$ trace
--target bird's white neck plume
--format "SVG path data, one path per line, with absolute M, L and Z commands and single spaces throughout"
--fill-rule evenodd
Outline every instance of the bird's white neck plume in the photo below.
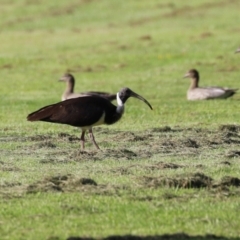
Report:
M 122 101 L 119 96 L 119 93 L 117 93 L 117 102 L 118 106 L 123 106 L 124 105 Z
M 117 100 L 117 104 L 118 104 L 117 108 L 117 112 L 121 114 L 123 114 L 124 110 L 124 104 L 120 98 L 119 95 L 119 93 L 117 93 L 117 98 L 116 96 Z

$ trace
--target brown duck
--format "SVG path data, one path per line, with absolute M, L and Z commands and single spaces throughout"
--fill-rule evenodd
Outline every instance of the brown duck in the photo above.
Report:
M 234 52 L 236 53 L 240 53 L 240 47 Z
M 93 91 L 87 92 L 78 93 L 74 93 L 74 90 L 75 80 L 72 74 L 66 73 L 58 80 L 66 82 L 67 87 L 62 95 L 61 100 L 63 101 L 69 99 L 75 98 L 87 95 L 95 96 L 99 96 L 104 98 L 110 101 L 112 101 L 116 99 L 116 94 L 112 94 L 104 92 L 97 92 Z
M 234 89 L 218 87 L 212 86 L 214 87 L 199 87 L 199 79 L 200 79 L 198 71 L 194 69 L 190 69 L 184 76 L 184 78 L 189 78 L 191 79 L 191 83 L 189 88 L 187 92 L 187 99 L 190 100 L 199 100 L 218 99 L 225 99 L 230 97 L 234 95 L 238 89 Z

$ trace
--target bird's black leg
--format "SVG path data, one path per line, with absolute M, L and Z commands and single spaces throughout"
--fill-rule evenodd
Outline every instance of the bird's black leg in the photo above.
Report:
M 84 138 L 86 130 L 82 130 L 81 139 L 80 137 L 81 147 L 83 151 L 84 149 L 84 145 L 85 139 Z
M 92 128 L 89 129 L 89 134 L 92 141 L 97 149 L 100 149 L 95 140 L 92 130 Z

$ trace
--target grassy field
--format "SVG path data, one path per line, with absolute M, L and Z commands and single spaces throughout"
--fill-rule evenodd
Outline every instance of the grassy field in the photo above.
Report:
M 72 0 L 68 1 L 0 0 L 0 35 L 1 39 L 0 50 L 1 95 L 0 112 L 0 239 L 45 239 L 60 240 L 74 237 L 105 238 L 109 236 L 126 236 L 161 239 L 240 239 L 239 215 L 240 211 L 240 153 L 239 94 L 228 100 L 190 102 L 186 100 L 186 93 L 190 80 L 181 78 L 191 68 L 199 69 L 201 79 L 200 85 L 210 86 L 215 85 L 240 88 L 240 56 L 234 53 L 240 43 L 238 26 L 240 2 L 236 0 L 184 0 L 180 1 L 134 0 L 123 1 L 115 0 Z M 80 145 L 79 140 L 80 130 L 71 126 L 37 122 L 32 123 L 25 120 L 28 114 L 46 105 L 60 101 L 65 85 L 57 81 L 64 72 L 70 72 L 76 77 L 76 92 L 91 90 L 115 92 L 126 86 L 143 96 L 153 105 L 153 111 L 140 101 L 128 99 L 124 116 L 119 122 L 111 126 L 95 127 L 94 133 L 101 150 L 97 152 L 88 137 L 85 152 L 79 154 Z

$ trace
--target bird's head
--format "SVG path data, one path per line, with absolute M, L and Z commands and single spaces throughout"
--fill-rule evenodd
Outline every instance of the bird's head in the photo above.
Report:
M 129 97 L 133 97 L 138 99 L 146 103 L 150 108 L 151 110 L 152 108 L 152 107 L 148 101 L 144 98 L 131 90 L 132 89 L 126 88 L 124 88 L 120 90 L 117 94 L 117 99 L 118 105 L 122 105 L 126 102 Z
M 197 78 L 198 79 L 199 78 L 199 74 L 197 70 L 196 69 L 192 69 L 188 71 L 183 77 L 184 78 Z
M 66 73 L 58 80 L 60 81 L 71 82 L 69 81 L 74 82 L 74 78 L 73 75 L 69 74 L 70 73 Z

